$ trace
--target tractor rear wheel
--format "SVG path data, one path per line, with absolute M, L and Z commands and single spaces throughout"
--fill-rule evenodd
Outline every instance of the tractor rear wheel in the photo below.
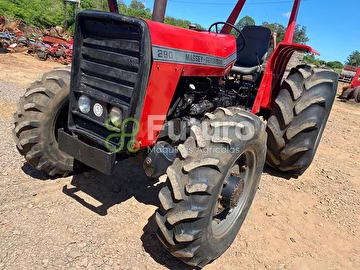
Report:
M 360 103 L 360 86 L 357 86 L 354 91 L 354 98 L 356 103 Z
M 65 176 L 73 171 L 73 158 L 65 153 L 59 150 L 57 140 L 57 130 L 60 128 L 65 128 L 67 124 L 67 119 L 69 102 L 70 80 L 70 68 L 58 68 L 46 73 L 42 74 L 38 80 L 28 86 L 24 95 L 20 99 L 17 112 L 13 114 L 13 122 L 15 126 L 13 130 L 13 136 L 19 153 L 24 156 L 27 162 L 38 170 L 46 171 L 50 176 L 59 175 Z
M 191 131 L 191 136 L 182 144 L 178 146 L 179 156 L 167 170 L 167 185 L 160 190 L 159 197 L 161 204 L 156 214 L 156 221 L 158 225 L 158 237 L 169 252 L 189 265 L 202 267 L 220 256 L 233 242 L 245 218 L 256 193 L 265 161 L 266 149 L 266 138 L 265 125 L 257 116 L 236 108 L 218 108 L 214 114 L 206 114 L 208 119 L 203 122 L 201 126 L 192 126 Z
M 276 98 L 274 104 L 267 126 L 268 139 L 267 144 L 267 164 L 276 169 L 287 172 L 293 175 L 301 175 L 310 165 L 313 159 L 326 124 L 337 90 L 337 82 L 338 76 L 336 72 L 325 68 L 313 67 L 306 65 L 302 65 L 292 69 L 288 77 L 284 81 Z

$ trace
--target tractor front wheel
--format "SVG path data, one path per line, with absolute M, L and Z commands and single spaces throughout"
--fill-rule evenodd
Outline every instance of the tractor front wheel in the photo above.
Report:
M 284 81 L 276 98 L 274 104 L 267 126 L 268 139 L 267 144 L 267 164 L 276 169 L 295 175 L 300 175 L 308 168 L 312 161 L 316 151 L 327 121 L 336 94 L 338 74 L 330 69 L 302 65 L 292 69 L 288 77 Z
M 59 68 L 51 71 L 51 72 L 42 74 L 38 80 L 28 86 L 24 96 L 21 97 L 18 106 L 18 110 L 13 116 L 14 129 L 13 130 L 13 136 L 19 153 L 23 155 L 29 164 L 39 170 L 46 171 L 50 176 L 59 175 L 64 176 L 73 171 L 73 158 L 58 149 L 57 132 L 59 128 L 66 128 L 69 102 L 70 80 L 70 68 Z
M 202 267 L 220 256 L 233 242 L 245 218 L 256 193 L 265 161 L 266 149 L 266 138 L 265 125 L 257 116 L 236 108 L 219 108 L 212 114 L 206 114 L 208 119 L 203 122 L 201 126 L 192 126 L 191 131 L 191 136 L 182 144 L 178 146 L 179 156 L 167 170 L 167 185 L 160 190 L 159 197 L 161 205 L 156 214 L 156 221 L 158 225 L 158 237 L 169 252 L 189 265 Z

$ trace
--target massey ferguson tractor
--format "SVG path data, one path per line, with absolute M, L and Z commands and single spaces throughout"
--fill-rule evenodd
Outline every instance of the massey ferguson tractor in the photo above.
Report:
M 136 155 L 141 160 L 146 176 L 153 177 L 167 174 L 166 184 L 159 193 L 160 206 L 155 215 L 158 238 L 171 254 L 190 265 L 202 267 L 219 257 L 233 242 L 247 214 L 256 193 L 265 162 L 273 168 L 291 176 L 300 176 L 311 164 L 326 124 L 336 94 L 338 74 L 329 69 L 301 65 L 292 69 L 286 79 L 282 76 L 293 52 L 316 53 L 310 46 L 292 43 L 300 1 L 295 0 L 284 40 L 278 44 L 272 53 L 268 54 L 272 33 L 268 28 L 261 26 L 249 26 L 239 29 L 233 26 L 246 0 L 238 0 L 227 22 L 215 22 L 207 30 L 185 29 L 163 24 L 166 0 L 155 1 L 152 21 L 118 14 L 116 0 L 108 0 L 111 12 L 89 11 L 80 12 L 77 17 L 72 64 L 71 68 L 57 68 L 40 76 L 38 80 L 28 86 L 13 117 L 14 125 L 13 133 L 17 148 L 29 164 L 52 175 L 66 176 L 74 172 L 74 162 L 84 164 L 108 175 L 112 174 L 117 163 L 127 157 Z M 229 34 L 233 28 L 238 34 L 238 39 Z

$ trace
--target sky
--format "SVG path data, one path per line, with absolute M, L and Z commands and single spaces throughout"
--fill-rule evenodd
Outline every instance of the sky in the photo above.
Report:
M 312 48 L 321 53 L 319 58 L 326 61 L 339 61 L 344 63 L 349 55 L 356 50 L 360 50 L 360 21 L 359 23 L 360 0 L 302 0 L 300 6 L 297 23 L 307 27 L 308 43 Z M 200 24 L 206 28 L 216 21 L 226 21 L 237 1 L 235 0 L 168 0 L 167 4 L 166 15 Z M 287 26 L 289 12 L 290 14 L 294 0 L 247 0 L 243 9 L 239 16 L 239 19 L 245 16 L 251 16 L 259 26 L 264 20 L 271 23 L 277 22 Z M 141 0 L 147 8 L 153 9 L 154 0 Z M 132 0 L 123 0 L 128 6 Z

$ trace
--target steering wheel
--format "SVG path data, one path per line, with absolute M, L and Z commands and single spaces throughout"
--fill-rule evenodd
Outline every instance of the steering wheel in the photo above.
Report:
M 236 30 L 239 34 L 239 36 L 236 40 L 237 46 L 237 50 L 238 52 L 243 50 L 245 48 L 246 42 L 245 38 L 241 31 L 235 26 L 232 24 L 225 22 L 215 22 L 209 27 L 208 31 L 211 32 L 211 29 L 215 26 L 216 33 L 220 33 L 218 27 L 218 25 L 226 25 Z M 241 35 L 242 42 L 239 41 L 239 38 Z

